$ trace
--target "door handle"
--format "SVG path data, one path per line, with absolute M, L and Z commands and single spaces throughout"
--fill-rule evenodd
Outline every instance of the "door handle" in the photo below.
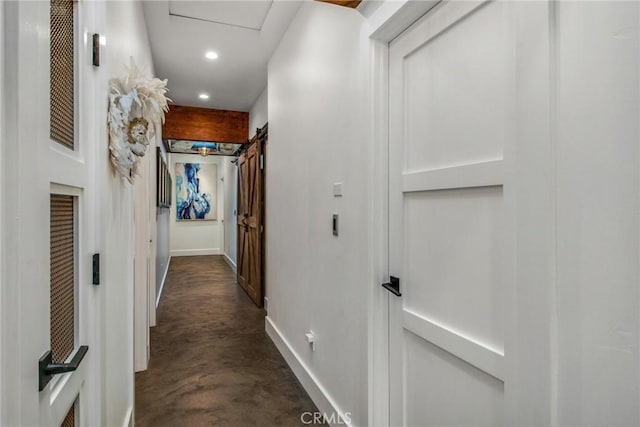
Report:
M 49 383 L 54 375 L 56 375 L 76 371 L 79 365 L 88 351 L 89 347 L 85 345 L 86 346 L 80 346 L 69 363 L 54 363 L 52 359 L 52 353 L 49 349 L 39 360 L 39 391 L 44 390 L 45 386 Z
M 398 277 L 390 276 L 390 282 L 381 284 L 383 285 L 381 286 L 386 289 L 390 292 L 399 297 L 403 295 L 401 294 L 400 289 L 400 280 Z

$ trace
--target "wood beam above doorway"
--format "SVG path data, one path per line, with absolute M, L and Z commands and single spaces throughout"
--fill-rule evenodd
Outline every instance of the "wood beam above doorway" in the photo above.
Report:
M 162 135 L 164 139 L 171 139 L 225 143 L 247 143 L 249 113 L 236 111 L 211 109 L 174 105 L 170 105 L 170 109 L 166 116 L 165 122 L 163 126 Z
M 359 4 L 360 4 L 362 0 L 315 0 L 318 1 L 333 4 L 350 8 L 357 8 Z

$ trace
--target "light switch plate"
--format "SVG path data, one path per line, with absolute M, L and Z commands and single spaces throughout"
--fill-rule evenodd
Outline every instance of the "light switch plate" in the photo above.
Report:
M 343 195 L 343 184 L 340 182 L 333 184 L 333 191 L 334 197 L 342 197 Z

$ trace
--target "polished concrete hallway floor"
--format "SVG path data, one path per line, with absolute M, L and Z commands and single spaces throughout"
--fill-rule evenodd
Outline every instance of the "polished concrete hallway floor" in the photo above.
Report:
M 316 408 L 264 331 L 264 311 L 256 307 L 236 283 L 234 273 L 221 256 L 199 256 L 195 257 L 176 257 L 172 259 L 158 315 L 157 324 L 151 331 L 151 356 L 148 370 L 137 374 L 135 391 L 136 395 L 135 426 L 292 426 L 301 425 L 300 415 L 306 411 L 316 412 Z

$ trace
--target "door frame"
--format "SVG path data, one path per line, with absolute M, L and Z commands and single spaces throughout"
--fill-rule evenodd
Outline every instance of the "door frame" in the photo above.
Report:
M 373 142 L 373 166 L 370 171 L 371 211 L 373 215 L 370 226 L 372 230 L 371 273 L 367 295 L 367 339 L 368 355 L 367 366 L 368 412 L 367 417 L 371 426 L 389 426 L 389 293 L 379 285 L 389 278 L 389 43 L 429 10 L 438 1 L 413 2 L 405 0 L 397 2 L 385 2 L 368 18 L 372 25 L 369 37 L 371 44 L 371 76 L 372 108 L 370 112 L 371 134 Z
M 388 157 L 389 143 L 389 43 L 429 10 L 438 1 L 413 2 L 404 0 L 399 2 L 384 2 L 368 19 L 373 23 L 369 37 L 371 42 L 371 74 L 372 108 L 370 115 L 373 146 L 373 166 L 370 172 L 371 211 L 373 214 L 372 225 L 371 277 L 369 282 L 367 323 L 368 347 L 368 418 L 370 426 L 389 426 L 389 356 L 388 352 L 389 338 L 389 293 L 380 286 L 389 276 L 388 256 L 389 218 L 388 212 L 389 178 Z
M 150 207 L 150 170 L 152 166 L 151 156 L 156 153 L 149 149 L 147 154 L 139 160 L 139 174 L 132 186 L 134 195 L 134 303 L 134 320 L 133 324 L 134 338 L 134 372 L 143 371 L 147 369 L 149 358 L 149 337 L 150 309 L 149 305 L 150 295 L 149 273 L 151 245 L 150 226 L 150 217 L 149 213 Z
M 148 202 L 149 206 L 148 211 L 149 217 L 148 221 L 149 231 L 148 229 L 150 244 L 149 243 L 148 287 L 147 302 L 149 315 L 148 320 L 148 328 L 156 326 L 157 317 L 156 308 L 156 301 L 157 295 L 156 288 L 157 274 L 156 270 L 157 248 L 157 224 L 159 208 L 157 205 L 157 160 L 156 156 L 159 155 L 157 150 L 151 150 L 151 143 L 148 152 L 149 157 L 148 192 L 149 197 Z M 158 145 L 162 145 L 161 132 L 161 126 L 157 125 L 155 131 L 155 135 L 152 139 L 154 148 L 158 148 Z M 147 357 L 150 358 L 150 352 Z
M 555 314 L 556 259 L 555 198 L 556 167 L 554 106 L 555 44 L 555 22 L 556 6 L 553 1 L 522 3 L 513 17 L 518 25 L 518 35 L 526 45 L 536 46 L 535 54 L 525 58 L 520 55 L 516 61 L 518 69 L 530 69 L 538 72 L 528 74 L 522 88 L 518 87 L 522 102 L 532 106 L 527 113 L 517 112 L 516 148 L 518 158 L 527 160 L 517 163 L 514 179 L 519 194 L 516 198 L 516 217 L 513 223 L 516 240 L 516 270 L 515 274 L 513 318 L 518 322 L 508 341 L 517 340 L 517 353 L 506 368 L 516 375 L 519 362 L 536 368 L 536 374 L 517 378 L 516 402 L 508 402 L 512 407 L 506 414 L 508 423 L 557 425 L 557 379 L 554 374 L 557 366 L 557 320 Z M 371 50 L 370 54 L 372 105 L 369 116 L 373 143 L 373 165 L 370 172 L 373 247 L 371 255 L 370 284 L 367 294 L 368 317 L 368 414 L 369 426 L 389 426 L 389 297 L 389 293 L 379 285 L 389 278 L 388 255 L 389 219 L 388 212 L 389 168 L 389 43 L 406 30 L 440 1 L 403 1 L 385 2 L 369 15 Z
M 0 4 L 0 149 L 4 149 L 5 145 L 4 126 L 4 62 L 4 13 L 5 5 L 4 2 Z M 4 264 L 3 263 L 3 246 L 0 244 L 0 336 L 3 336 L 4 328 L 3 330 L 4 321 L 2 313 L 4 312 L 3 299 L 3 283 L 5 283 L 3 279 Z M 0 196 L 0 242 L 4 242 L 3 233 L 3 223 L 4 219 L 3 210 L 3 198 Z M 1 402 L 6 401 L 3 397 L 3 387 L 0 387 L 0 425 L 4 425 L 4 406 Z M 4 384 L 4 378 L 2 354 L 0 351 L 0 384 Z M 3 163 L 0 159 L 0 191 L 2 191 L 3 185 Z M 4 347 L 4 342 L 0 338 L 0 347 Z

